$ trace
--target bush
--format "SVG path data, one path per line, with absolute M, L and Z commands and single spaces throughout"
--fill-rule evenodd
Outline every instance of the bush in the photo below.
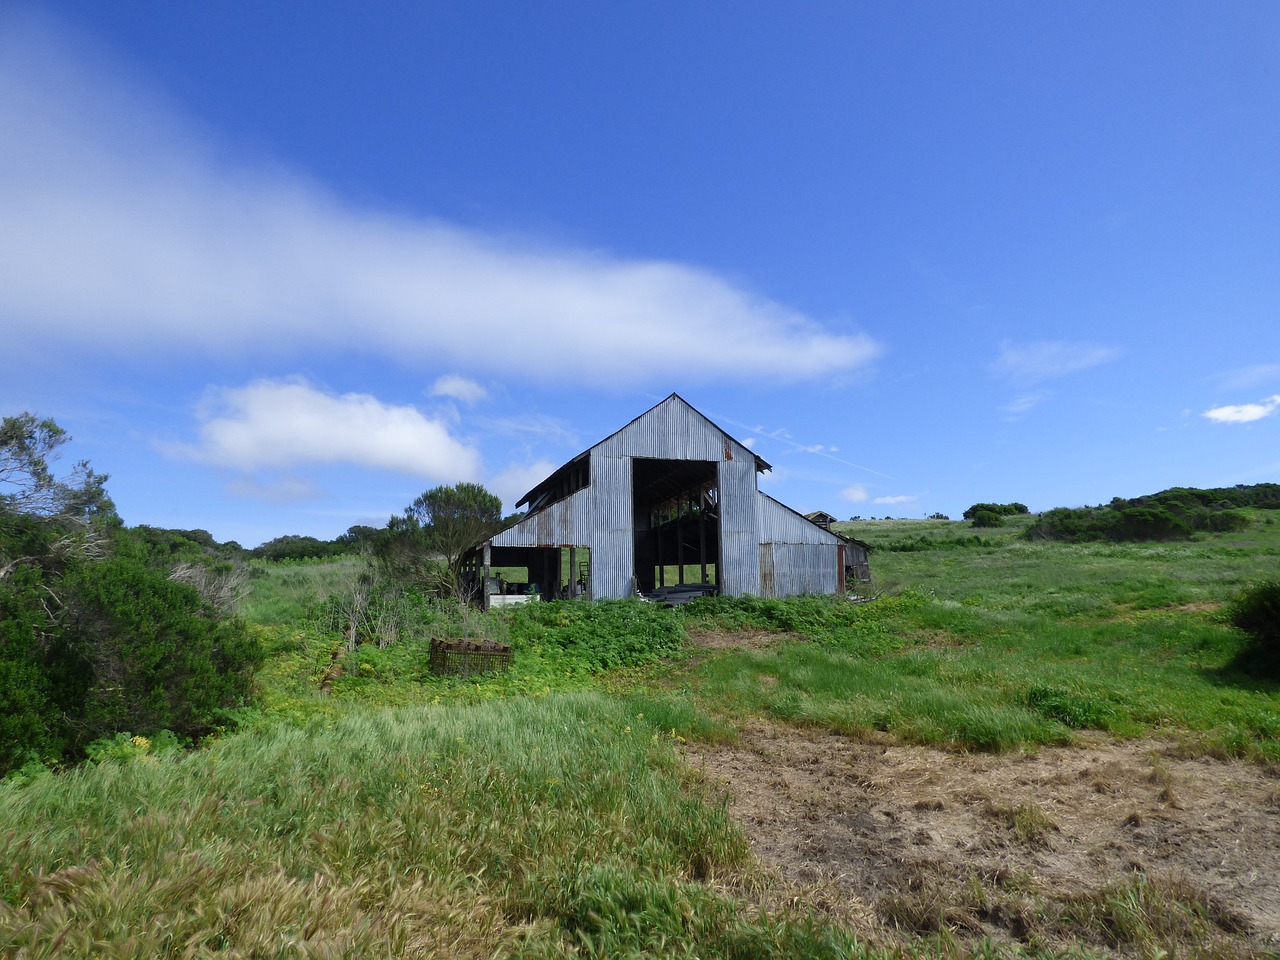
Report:
M 1280 681 L 1280 580 L 1271 580 L 1255 585 L 1242 592 L 1231 605 L 1229 612 L 1230 623 L 1250 636 L 1236 659 L 1236 666 L 1268 679 Z
M 1137 542 L 1146 541 L 1162 541 L 1189 538 L 1192 527 L 1169 511 L 1159 507 L 1134 507 L 1121 510 L 1119 520 L 1114 529 L 1114 539 Z
M 999 527 L 1003 525 L 1003 516 L 997 512 L 983 509 L 975 512 L 972 517 L 972 527 L 987 528 Z
M 141 555 L 121 543 L 112 557 L 71 570 L 60 584 L 67 613 L 59 627 L 67 647 L 82 662 L 85 683 L 78 706 L 79 743 L 125 730 L 147 735 L 165 728 L 185 737 L 199 737 L 216 727 L 224 710 L 245 705 L 249 697 L 253 671 L 262 661 L 261 645 L 241 620 L 223 618 L 190 586 L 169 580 L 164 571 L 149 567 Z
M 166 729 L 184 738 L 196 738 L 226 723 L 226 711 L 244 705 L 250 696 L 254 670 L 264 658 L 260 642 L 239 619 L 224 617 L 191 586 L 172 581 L 164 568 L 152 565 L 149 546 L 120 530 L 111 542 L 112 551 L 105 559 L 63 558 L 54 563 L 23 562 L 0 582 L 0 776 L 33 760 L 53 763 L 78 759 L 91 742 L 126 730 L 145 737 Z
M 1014 502 L 1005 504 L 993 503 L 978 503 L 972 505 L 963 512 L 963 519 L 974 520 L 978 514 L 983 512 L 992 513 L 1002 517 L 1028 514 L 1029 510 L 1026 505 L 1019 502 Z

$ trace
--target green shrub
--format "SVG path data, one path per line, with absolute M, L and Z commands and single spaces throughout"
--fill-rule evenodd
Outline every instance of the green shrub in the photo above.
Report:
M 1280 580 L 1271 580 L 1254 585 L 1242 592 L 1231 605 L 1229 615 L 1231 623 L 1249 636 L 1236 661 L 1237 666 L 1272 680 L 1280 681 Z
M 1029 514 L 1028 506 L 1019 502 L 1003 503 L 977 503 L 972 505 L 963 512 L 963 519 L 972 520 L 976 518 L 979 513 L 990 513 L 1000 516 L 1012 516 Z
M 986 528 L 999 527 L 1003 525 L 1003 518 L 1001 514 L 991 510 L 982 509 L 975 512 L 972 517 L 972 527 Z
M 255 670 L 263 660 L 261 643 L 242 621 L 221 615 L 194 587 L 173 581 L 164 568 L 152 565 L 150 548 L 122 530 L 112 539 L 112 552 L 103 560 L 71 558 L 62 570 L 33 562 L 21 564 L 0 583 L 0 775 L 31 761 L 76 760 L 89 743 L 127 729 L 145 737 L 166 729 L 186 738 L 197 738 L 227 723 L 227 711 L 247 704 Z
M 1129 541 L 1156 541 L 1184 539 L 1191 535 L 1191 526 L 1168 510 L 1158 507 L 1134 507 L 1120 511 L 1120 518 L 1114 529 L 1114 538 Z
M 1232 532 L 1247 529 L 1251 522 L 1249 516 L 1240 510 L 1226 510 L 1204 512 L 1194 519 L 1196 528 L 1213 532 Z
M 593 671 L 648 663 L 677 652 L 686 636 L 672 610 L 637 600 L 625 599 L 586 603 L 579 601 L 558 601 L 523 604 L 510 608 L 510 636 L 513 646 L 533 645 L 550 652 L 557 652 Z
M 45 660 L 48 653 L 41 636 L 44 591 L 39 569 L 32 566 L 20 566 L 8 577 L 0 581 L 0 776 L 30 761 L 54 759 L 61 754 L 60 713 Z

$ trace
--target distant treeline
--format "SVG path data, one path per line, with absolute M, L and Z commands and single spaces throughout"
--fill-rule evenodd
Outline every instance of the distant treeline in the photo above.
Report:
M 1155 494 L 1130 499 L 1114 498 L 1109 504 L 1090 507 L 1052 509 L 1041 514 L 1025 533 L 1028 538 L 1076 542 L 1099 541 L 1161 541 L 1186 539 L 1198 531 L 1222 532 L 1243 529 L 1249 525 L 1250 517 L 1241 508 L 1280 510 L 1280 484 L 1265 483 L 1210 489 L 1174 487 Z
M 353 526 L 333 540 L 322 540 L 315 537 L 291 534 L 280 536 L 248 550 L 235 541 L 220 543 L 207 531 L 202 529 L 167 529 L 143 525 L 131 528 L 132 532 L 145 541 L 159 554 L 178 559 L 191 558 L 196 555 L 221 559 L 230 562 L 252 559 L 279 560 L 322 559 L 361 552 L 362 548 L 385 534 L 385 530 L 366 526 Z

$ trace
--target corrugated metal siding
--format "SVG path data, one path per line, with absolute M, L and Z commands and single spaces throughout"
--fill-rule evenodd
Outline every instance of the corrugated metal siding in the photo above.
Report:
M 776 588 L 773 544 L 767 542 L 759 544 L 760 582 L 760 588 L 759 595 L 766 598 L 777 598 Z
M 774 543 L 761 545 L 762 560 L 767 547 L 773 564 L 773 592 L 762 595 L 778 598 L 803 594 L 832 594 L 837 592 L 840 577 L 842 573 L 839 569 L 838 547 L 820 544 L 795 544 Z
M 720 508 L 720 558 L 717 572 L 722 592 L 727 595 L 756 594 L 781 597 L 801 593 L 833 593 L 839 584 L 838 539 L 757 490 L 756 459 L 750 450 L 726 435 L 676 396 L 672 396 L 590 450 L 590 485 L 494 537 L 493 546 L 534 546 L 585 545 L 591 549 L 592 595 L 597 598 L 624 597 L 631 593 L 635 558 L 632 457 L 716 462 Z
M 759 546 L 762 540 L 759 533 L 758 516 L 755 502 L 757 497 L 755 464 L 753 458 L 721 461 L 718 467 L 718 480 L 720 504 L 720 535 L 721 565 L 719 569 L 721 590 L 725 595 L 759 594 L 761 590 L 760 579 Z
M 592 512 L 591 546 L 592 550 L 592 594 L 594 598 L 621 598 L 631 595 L 634 567 L 634 547 L 632 531 L 632 474 L 630 458 L 603 455 L 597 447 L 591 451 L 591 485 L 582 492 L 589 494 Z
M 496 535 L 491 541 L 494 546 L 516 546 L 521 547 L 542 546 L 589 545 L 592 527 L 591 506 L 587 494 L 589 487 L 534 514 Z
M 592 449 L 593 470 L 596 456 L 617 457 L 627 456 L 714 461 L 730 459 L 749 462 L 754 470 L 754 455 L 738 442 L 729 438 L 703 416 L 678 397 L 673 395 Z
M 765 494 L 761 493 L 757 496 L 761 542 L 824 544 L 834 547 L 842 542 L 838 536 L 821 528 L 801 515 L 783 505 Z
M 761 595 L 778 598 L 802 594 L 829 594 L 838 592 L 843 574 L 840 560 L 843 542 L 839 537 L 825 530 L 764 494 L 757 494 L 757 506 L 760 522 L 762 568 L 767 554 L 772 576 L 770 583 L 765 585 L 763 569 Z

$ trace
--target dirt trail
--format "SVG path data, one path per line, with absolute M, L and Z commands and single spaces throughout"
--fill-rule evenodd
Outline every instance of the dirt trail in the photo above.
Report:
M 744 731 L 733 746 L 689 745 L 687 760 L 729 793 L 730 807 L 763 862 L 789 881 L 840 898 L 843 915 L 864 918 L 864 934 L 876 941 L 946 928 L 961 938 L 1051 946 L 1083 945 L 1115 954 L 1136 951 L 1143 935 L 1200 949 L 1214 945 L 1227 955 L 1267 954 L 1280 948 L 1280 781 L 1273 771 L 1240 762 L 1177 758 L 1166 741 L 1119 742 L 1098 738 L 1075 747 L 1042 748 L 1033 754 L 960 754 L 887 742 L 866 742 L 828 733 L 761 722 Z M 1134 932 L 1138 907 L 1147 932 Z

